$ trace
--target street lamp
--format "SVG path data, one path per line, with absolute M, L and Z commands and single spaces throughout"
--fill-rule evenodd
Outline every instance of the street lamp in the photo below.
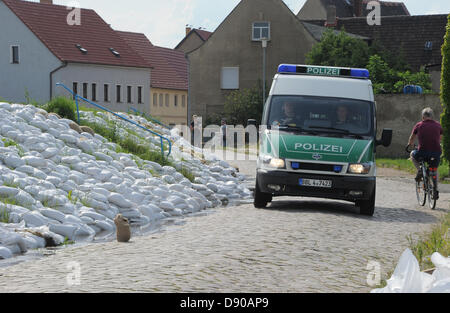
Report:
M 265 37 L 261 39 L 263 52 L 263 106 L 265 105 L 266 99 L 265 100 L 266 94 L 265 96 L 266 90 L 265 92 L 266 86 L 266 51 L 268 40 L 268 38 L 265 38 Z

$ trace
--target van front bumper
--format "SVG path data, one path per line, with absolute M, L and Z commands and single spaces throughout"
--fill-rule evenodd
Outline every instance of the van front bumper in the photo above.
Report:
M 275 197 L 282 196 L 297 196 L 323 198 L 349 201 L 354 202 L 368 200 L 372 197 L 376 186 L 376 177 L 340 176 L 332 176 L 312 174 L 307 174 L 279 171 L 272 171 L 258 170 L 257 175 L 257 184 L 261 192 L 271 194 Z M 332 181 L 332 188 L 324 188 L 300 186 L 300 179 L 323 180 Z M 279 186 L 279 190 L 272 189 L 275 186 Z

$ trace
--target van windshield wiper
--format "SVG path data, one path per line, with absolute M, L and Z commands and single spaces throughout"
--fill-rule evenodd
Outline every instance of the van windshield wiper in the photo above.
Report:
M 351 133 L 349 130 L 338 128 L 331 127 L 313 126 L 309 126 L 309 128 L 324 130 L 329 130 L 331 131 L 343 133 L 345 135 L 355 137 L 359 139 L 363 139 L 364 138 L 360 135 Z
M 299 132 L 304 133 L 313 134 L 315 134 L 318 133 L 310 130 L 306 130 L 298 126 L 288 125 L 281 125 L 277 127 L 279 128 L 277 129 L 282 130 L 286 130 Z

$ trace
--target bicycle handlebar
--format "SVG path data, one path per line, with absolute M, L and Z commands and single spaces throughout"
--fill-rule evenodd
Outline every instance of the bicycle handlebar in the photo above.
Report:
M 405 151 L 409 154 L 413 151 L 417 149 L 417 146 L 416 145 L 410 146 L 412 145 L 407 145 L 405 149 Z M 409 148 L 413 147 L 412 148 L 412 149 Z

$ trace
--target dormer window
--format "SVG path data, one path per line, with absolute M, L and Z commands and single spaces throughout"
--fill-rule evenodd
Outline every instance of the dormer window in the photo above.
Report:
M 120 53 L 115 50 L 114 48 L 111 48 L 109 49 L 114 56 L 119 57 L 120 57 Z
M 76 44 L 76 48 L 78 48 L 83 54 L 87 54 L 88 52 L 88 50 L 84 48 L 79 44 Z
M 427 41 L 425 44 L 425 51 L 432 51 L 433 49 L 433 42 L 431 41 Z

